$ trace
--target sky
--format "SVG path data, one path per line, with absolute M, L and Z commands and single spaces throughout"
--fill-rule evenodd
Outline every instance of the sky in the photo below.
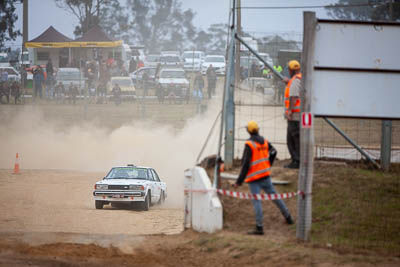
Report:
M 242 25 L 243 29 L 257 37 L 261 35 L 265 35 L 280 34 L 287 38 L 296 39 L 301 39 L 302 27 L 303 20 L 302 13 L 308 9 L 242 9 Z M 76 17 L 67 11 L 56 6 L 54 0 L 29 0 L 29 16 L 28 20 L 29 24 L 29 40 L 37 37 L 50 26 L 54 27 L 59 31 L 70 38 L 74 38 L 73 31 L 78 22 Z M 183 10 L 192 9 L 196 14 L 193 22 L 196 27 L 206 30 L 211 24 L 220 23 L 228 23 L 230 0 L 181 0 Z M 255 7 L 266 6 L 270 7 L 293 6 L 318 6 L 330 4 L 336 2 L 336 0 L 241 0 L 242 7 Z M 327 18 L 326 10 L 322 8 L 307 10 L 311 11 L 315 11 L 318 18 Z M 19 19 L 17 25 L 22 29 L 22 4 L 16 4 Z M 12 46 L 20 46 L 22 38 L 18 38 L 15 42 L 11 43 Z M 120 0 L 123 4 L 125 0 Z

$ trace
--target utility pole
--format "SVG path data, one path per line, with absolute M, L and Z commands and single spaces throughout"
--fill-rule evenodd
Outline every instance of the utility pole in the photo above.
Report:
M 26 51 L 25 43 L 28 41 L 28 0 L 21 0 L 23 4 L 23 37 L 22 44 L 21 55 L 20 55 L 22 58 L 21 62 L 23 63 L 24 61 L 24 53 L 22 52 Z M 22 88 L 25 88 L 25 68 L 24 64 L 22 64 L 21 69 L 21 76 Z
M 236 52 L 239 50 L 240 52 L 240 44 L 236 44 L 236 48 L 232 47 L 232 54 L 229 55 L 228 60 L 228 68 L 232 67 L 232 71 L 228 71 L 226 77 L 226 86 L 225 117 L 225 149 L 224 158 L 225 162 L 224 164 L 226 169 L 230 170 L 233 166 L 234 152 L 235 122 L 235 117 L 234 94 L 235 88 L 238 84 L 237 77 L 235 73 L 239 67 L 240 72 L 240 60 L 237 59 L 240 58 L 240 53 Z M 241 27 L 238 24 L 241 21 L 240 16 L 240 0 L 237 0 L 237 2 L 233 1 L 233 14 L 237 14 L 236 22 L 237 26 L 233 28 L 233 32 L 236 33 L 236 29 Z M 232 40 L 233 46 L 235 45 L 234 35 L 232 35 L 233 41 Z M 235 16 L 233 16 L 233 21 L 235 21 Z
M 381 153 L 380 158 L 381 162 L 381 166 L 384 171 L 388 171 L 390 167 L 391 161 L 391 155 L 392 133 L 392 121 L 390 120 L 382 120 L 381 133 Z M 393 0 L 389 0 L 389 19 L 390 21 L 394 21 L 393 16 Z
M 236 43 L 235 65 L 235 85 L 236 87 L 239 86 L 240 82 L 240 49 L 241 45 L 239 40 L 237 40 Z M 236 22 L 237 28 L 237 35 L 242 36 L 241 27 L 241 0 L 237 0 L 237 24 Z

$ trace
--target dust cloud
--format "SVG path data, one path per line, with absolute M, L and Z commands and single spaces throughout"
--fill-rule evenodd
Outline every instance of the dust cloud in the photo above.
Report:
M 167 207 L 181 207 L 183 200 L 183 171 L 188 168 L 193 167 L 196 159 L 213 122 L 218 112 L 219 101 L 209 106 L 208 111 L 187 121 L 186 126 L 178 131 L 171 127 L 158 125 L 151 121 L 133 121 L 114 130 L 99 127 L 92 122 L 83 125 L 75 125 L 62 131 L 56 127 L 56 122 L 46 121 L 39 106 L 25 106 L 13 114 L 3 114 L 12 118 L 0 127 L 0 145 L 1 149 L 0 168 L 11 169 L 14 165 L 16 151 L 20 154 L 20 169 L 54 169 L 103 172 L 104 176 L 112 166 L 123 165 L 130 163 L 141 166 L 151 166 L 157 170 L 162 180 L 167 183 L 168 191 L 168 198 L 166 203 Z M 204 155 L 215 153 L 216 146 L 209 145 Z

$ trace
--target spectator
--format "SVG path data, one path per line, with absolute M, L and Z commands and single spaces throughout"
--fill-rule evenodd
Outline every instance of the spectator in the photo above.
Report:
M 121 104 L 122 100 L 121 102 L 121 95 L 122 91 L 118 83 L 116 83 L 113 88 L 112 91 L 114 99 L 115 105 L 117 105 Z
M 64 86 L 60 81 L 55 87 L 55 97 L 56 101 L 60 103 L 64 103 L 65 94 L 65 90 Z
M 38 65 L 37 65 L 33 72 L 34 88 L 34 98 L 37 99 L 35 98 L 39 95 L 40 98 L 42 98 L 42 89 L 44 78 L 43 72 L 41 67 Z
M 79 93 L 78 89 L 76 85 L 74 85 L 70 90 L 71 100 L 74 105 L 76 104 L 77 97 Z
M 215 69 L 214 69 L 212 64 L 211 63 L 206 72 L 207 79 L 208 91 L 208 98 L 211 99 L 213 93 L 214 94 L 215 94 L 216 82 L 217 78 L 216 74 Z
M 148 73 L 145 70 L 142 77 L 143 96 L 146 97 L 148 94 L 148 88 L 149 78 L 150 78 Z
M 135 71 L 137 66 L 137 62 L 134 57 L 131 57 L 131 59 L 129 63 L 129 73 L 131 73 Z

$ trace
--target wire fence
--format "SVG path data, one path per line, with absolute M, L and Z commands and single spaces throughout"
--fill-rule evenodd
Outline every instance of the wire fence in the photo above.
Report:
M 315 148 L 314 157 L 324 161 L 315 161 L 313 189 L 313 214 L 312 237 L 313 242 L 331 246 L 354 249 L 369 249 L 382 251 L 386 253 L 398 252 L 400 248 L 400 236 L 396 234 L 400 229 L 400 212 L 398 208 L 400 204 L 400 182 L 399 177 L 400 169 L 392 164 L 392 172 L 385 174 L 379 170 L 370 170 L 352 167 L 353 163 L 365 158 L 322 118 L 315 118 L 314 123 Z M 245 142 L 249 136 L 246 130 L 248 120 L 255 120 L 260 125 L 260 134 L 275 146 L 278 151 L 278 158 L 282 160 L 290 157 L 286 142 L 287 123 L 284 118 L 283 97 L 284 84 L 276 80 L 269 74 L 263 75 L 261 67 L 256 73 L 251 69 L 253 63 L 259 64 L 251 55 L 245 54 L 246 60 L 241 59 L 241 83 L 235 87 L 235 157 L 241 159 Z M 349 137 L 374 159 L 379 161 L 380 155 L 382 132 L 382 121 L 377 119 L 355 119 L 337 118 L 331 120 Z M 394 119 L 392 127 L 391 163 L 400 163 L 400 121 Z M 268 45 L 277 45 L 268 51 L 280 51 L 281 42 L 268 42 Z M 275 57 L 271 57 L 274 65 L 283 63 L 278 52 Z M 325 159 L 351 162 L 342 164 Z M 287 48 L 287 44 L 281 47 Z

